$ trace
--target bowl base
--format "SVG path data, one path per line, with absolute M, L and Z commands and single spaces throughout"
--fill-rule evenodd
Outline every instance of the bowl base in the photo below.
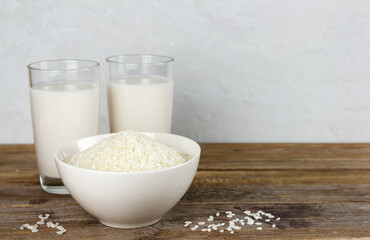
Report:
M 126 224 L 110 222 L 102 221 L 99 220 L 100 223 L 109 227 L 118 228 L 126 228 L 124 229 L 138 228 L 145 227 L 156 223 L 162 218 L 158 218 L 147 222 L 132 224 Z

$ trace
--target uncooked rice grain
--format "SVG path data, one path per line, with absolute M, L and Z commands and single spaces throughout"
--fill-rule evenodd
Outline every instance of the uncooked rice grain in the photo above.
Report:
M 24 230 L 26 228 L 30 230 L 31 230 L 32 233 L 35 233 L 39 231 L 38 228 L 39 224 L 40 225 L 46 224 L 45 223 L 44 221 L 49 218 L 50 215 L 49 214 L 45 214 L 45 218 L 41 215 L 38 216 L 40 220 L 41 221 L 36 222 L 36 224 L 35 225 L 31 225 L 27 223 L 23 224 L 20 228 L 22 230 Z M 55 224 L 51 221 L 47 222 L 46 225 L 49 229 L 49 227 L 54 228 L 56 228 L 60 231 L 56 232 L 56 233 L 60 235 L 66 232 L 67 231 L 63 226 L 59 225 L 59 222 L 56 222 Z
M 101 171 L 120 172 L 137 172 L 148 171 L 172 167 L 184 163 L 190 159 L 190 156 L 164 144 L 154 140 L 154 139 L 138 132 L 130 131 L 122 131 L 97 143 L 84 151 L 75 154 L 65 160 L 66 163 L 73 165 L 77 167 Z
M 208 228 L 202 228 L 198 230 L 205 232 L 217 231 L 221 233 L 225 233 L 225 230 L 232 234 L 236 233 L 244 228 L 251 228 L 251 225 L 257 225 L 254 229 L 258 230 L 262 230 L 262 223 L 264 223 L 264 227 L 271 226 L 272 229 L 277 227 L 274 221 L 274 217 L 272 214 L 263 212 L 262 210 L 256 211 L 258 212 L 253 213 L 249 210 L 247 210 L 243 213 L 248 216 L 242 216 L 238 214 L 239 217 L 235 217 L 233 220 L 222 219 L 217 215 L 220 215 L 216 213 L 216 219 L 211 214 L 207 219 L 208 221 L 212 220 L 217 222 L 215 223 L 208 224 Z M 231 211 L 225 211 L 226 217 L 227 218 L 233 217 L 237 215 Z M 196 230 L 200 227 L 198 226 L 206 223 L 203 221 L 199 221 L 198 224 L 191 228 L 192 232 Z M 185 221 L 185 224 L 191 222 L 189 221 Z M 247 220 L 246 223 L 243 221 Z M 280 218 L 275 219 L 279 220 Z

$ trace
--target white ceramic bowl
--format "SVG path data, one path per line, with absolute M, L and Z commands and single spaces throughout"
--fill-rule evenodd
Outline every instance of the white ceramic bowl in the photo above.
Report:
M 55 155 L 56 162 L 59 173 L 64 184 L 74 199 L 88 212 L 99 220 L 102 224 L 113 227 L 120 228 L 134 228 L 147 226 L 155 223 L 177 203 L 185 193 L 189 187 L 195 175 L 198 166 L 201 149 L 199 145 L 193 140 L 177 135 L 161 133 L 142 133 L 148 136 L 152 137 L 156 140 L 186 153 L 192 157 L 190 160 L 183 164 L 173 167 L 154 171 L 127 173 L 121 172 L 105 172 L 80 168 L 67 164 L 63 160 L 75 153 L 80 152 L 95 144 L 101 140 L 114 134 L 98 135 L 70 142 L 56 150 Z

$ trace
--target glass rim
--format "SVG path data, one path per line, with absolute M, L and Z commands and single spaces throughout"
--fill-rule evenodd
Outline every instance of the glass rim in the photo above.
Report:
M 33 62 L 27 65 L 27 67 L 29 70 L 33 70 L 51 72 L 56 72 L 75 71 L 79 71 L 90 70 L 92 69 L 100 66 L 99 62 L 93 60 L 79 59 L 54 59 L 50 60 L 40 60 L 42 61 Z M 85 67 L 80 67 L 67 69 L 63 68 L 44 68 L 32 66 L 34 65 L 42 63 L 46 63 L 48 62 L 85 62 L 91 63 L 91 66 Z
M 118 54 L 120 55 L 115 55 L 105 58 L 106 62 L 118 64 L 127 65 L 160 65 L 167 64 L 173 62 L 174 62 L 174 58 L 167 56 L 163 55 L 149 54 Z M 144 62 L 136 63 L 124 62 L 116 60 L 113 60 L 113 58 L 124 57 L 146 57 L 144 56 L 156 57 L 165 59 L 163 61 L 151 62 Z

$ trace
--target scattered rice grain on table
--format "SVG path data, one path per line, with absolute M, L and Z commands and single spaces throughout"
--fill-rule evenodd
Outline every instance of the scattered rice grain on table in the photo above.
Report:
M 227 219 L 226 219 L 218 212 L 215 214 L 216 216 L 210 215 L 207 219 L 208 222 L 216 221 L 208 226 L 208 228 L 203 228 L 199 231 L 206 232 L 217 231 L 223 234 L 226 229 L 228 233 L 233 234 L 240 230 L 247 227 L 249 231 L 253 225 L 257 225 L 259 227 L 252 228 L 260 231 L 263 229 L 262 224 L 267 225 L 271 224 L 271 228 L 276 228 L 277 226 L 275 221 L 281 220 L 279 216 L 274 220 L 275 216 L 269 213 L 266 213 L 261 210 L 254 213 L 248 210 L 243 213 L 248 216 L 242 216 L 236 217 L 231 220 L 229 219 L 237 215 L 231 211 L 225 211 L 225 215 Z M 205 222 L 199 220 L 198 225 L 191 227 L 191 230 L 194 231 L 198 229 L 200 224 L 204 226 Z M 191 221 L 185 221 L 186 227 L 191 225 Z M 244 220 L 247 220 L 247 225 L 245 224 Z M 253 216 L 254 220 L 251 218 Z
M 50 215 L 49 214 L 45 214 L 45 218 L 42 214 L 37 217 L 41 220 L 37 222 L 36 223 L 35 225 L 31 225 L 27 223 L 23 224 L 20 228 L 22 230 L 24 230 L 26 228 L 30 230 L 31 230 L 32 233 L 35 233 L 39 231 L 38 228 L 39 225 L 43 225 L 45 224 L 45 220 L 49 218 Z M 50 221 L 46 223 L 46 227 L 49 228 L 56 228 L 60 231 L 55 232 L 59 235 L 60 235 L 66 232 L 67 231 L 63 226 L 59 225 L 59 222 L 56 222 L 55 224 L 51 221 Z

